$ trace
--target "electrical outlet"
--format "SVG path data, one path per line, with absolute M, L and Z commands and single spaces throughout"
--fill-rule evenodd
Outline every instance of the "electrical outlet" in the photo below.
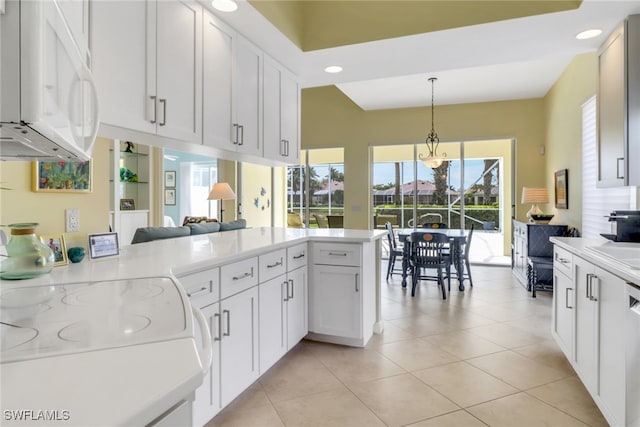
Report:
M 66 209 L 66 232 L 80 232 L 79 215 L 79 209 Z

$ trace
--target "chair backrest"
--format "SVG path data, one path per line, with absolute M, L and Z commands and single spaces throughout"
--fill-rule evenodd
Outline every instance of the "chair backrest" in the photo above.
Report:
M 343 228 L 343 216 L 339 215 L 329 215 L 331 216 L 327 216 L 329 228 Z
M 471 242 L 474 230 L 475 224 L 472 224 L 470 231 L 465 240 L 464 247 L 464 258 L 468 261 L 469 257 Z
M 387 231 L 387 236 L 389 243 L 391 249 L 397 249 L 397 244 L 394 231 L 391 222 L 385 222 L 385 227 Z
M 447 229 L 448 227 L 449 226 L 445 223 L 440 223 L 432 222 L 434 223 L 428 222 L 430 223 L 426 223 L 422 224 L 421 228 L 438 229 Z
M 567 225 L 530 224 L 532 225 L 528 225 L 528 239 L 527 243 L 528 247 L 528 256 L 545 257 L 553 257 L 553 245 L 549 239 L 553 236 L 563 236 L 567 230 Z
M 314 216 L 318 225 L 318 228 L 329 228 L 329 224 L 327 218 L 327 216 L 322 214 L 314 214 Z
M 300 214 L 299 214 L 295 212 L 288 212 L 287 219 L 287 221 L 288 227 L 297 228 L 303 228 L 304 226 Z
M 411 262 L 415 265 L 424 266 L 443 266 L 447 261 L 443 252 L 446 248 L 450 240 L 445 234 L 415 231 L 407 239 L 406 244 L 410 245 Z

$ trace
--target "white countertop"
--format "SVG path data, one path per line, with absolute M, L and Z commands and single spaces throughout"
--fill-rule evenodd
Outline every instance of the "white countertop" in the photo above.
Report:
M 17 424 L 26 425 L 51 423 L 34 420 L 39 411 L 59 411 L 56 415 L 70 418 L 63 424 L 80 425 L 96 424 L 109 425 L 143 425 L 194 390 L 202 381 L 202 373 L 193 371 L 193 364 L 176 364 L 172 362 L 185 347 L 175 340 L 10 362 L 1 365 L 2 373 L 1 387 L 3 416 L 2 424 L 9 423 L 4 410 L 31 410 L 31 420 Z M 5 291 L 21 287 L 177 275 L 205 269 L 295 244 L 311 241 L 354 243 L 372 242 L 386 235 L 383 230 L 298 229 L 263 227 L 167 239 L 127 246 L 116 256 L 91 260 L 87 257 L 80 263 L 57 267 L 49 274 L 29 280 L 0 281 L 0 290 Z M 198 357 L 194 351 L 179 357 Z
M 585 259 L 619 277 L 627 281 L 640 285 L 640 270 L 627 267 L 623 264 L 609 257 L 601 255 L 588 249 L 590 247 L 612 244 L 610 241 L 602 239 L 592 239 L 565 237 L 551 237 L 550 241 L 562 248 Z M 638 248 L 640 248 L 640 243 L 638 243 Z

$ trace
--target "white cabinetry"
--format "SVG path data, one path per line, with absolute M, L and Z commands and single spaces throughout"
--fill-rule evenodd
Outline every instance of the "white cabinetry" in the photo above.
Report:
M 640 184 L 640 172 L 636 166 L 640 160 L 640 144 L 637 140 L 640 136 L 640 53 L 640 15 L 631 15 L 608 37 L 599 50 L 598 57 L 597 115 L 598 125 L 598 187 L 605 187 L 636 185 Z
M 264 157 L 271 159 L 295 163 L 299 162 L 299 86 L 294 75 L 269 57 L 265 56 L 263 79 L 263 115 L 264 119 L 263 134 Z
M 91 43 L 93 71 L 100 96 L 102 122 L 111 125 L 168 137 L 190 142 L 201 143 L 202 83 L 202 8 L 198 3 L 189 1 L 146 1 L 93 2 L 91 9 Z
M 237 37 L 234 49 L 234 95 L 233 99 L 234 105 L 234 131 L 233 140 L 237 147 L 238 152 L 257 155 L 262 155 L 260 132 L 260 106 L 262 99 L 261 94 L 262 52 L 256 47 L 242 37 Z
M 306 243 L 281 250 L 275 251 L 260 257 L 260 282 L 259 288 L 260 308 L 260 374 L 264 373 L 288 351 L 300 341 L 307 333 L 307 291 L 306 268 Z M 268 270 L 269 265 L 273 266 L 272 270 Z M 266 280 L 262 281 L 263 274 Z
M 57 0 L 57 2 L 76 42 L 81 52 L 85 54 L 89 52 L 88 46 L 89 40 L 89 0 Z M 86 65 L 90 66 L 90 60 Z
M 573 256 L 568 263 L 562 264 L 559 259 L 567 259 L 565 255 L 557 256 L 567 251 L 556 248 L 554 259 L 554 270 L 555 288 L 553 304 L 554 316 L 552 334 L 569 360 L 583 383 L 611 425 L 626 425 L 626 405 L 637 403 L 627 401 L 625 387 L 625 337 L 624 333 L 625 307 L 625 281 L 584 259 L 578 256 Z M 566 311 L 565 304 L 573 308 L 573 315 Z M 572 266 L 573 277 L 565 272 Z
M 359 244 L 334 244 L 313 242 L 312 247 L 312 261 L 311 280 L 309 292 L 309 329 L 312 338 L 335 343 L 358 346 L 365 346 L 372 335 L 375 318 L 375 291 L 371 285 L 375 282 L 374 273 L 364 268 L 363 259 L 373 259 L 373 245 L 369 243 Z

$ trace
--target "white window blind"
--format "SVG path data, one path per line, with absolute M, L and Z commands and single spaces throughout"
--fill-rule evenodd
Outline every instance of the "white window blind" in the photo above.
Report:
M 594 238 L 599 237 L 601 233 L 611 233 L 611 224 L 605 217 L 615 210 L 631 209 L 631 187 L 601 188 L 596 188 L 598 166 L 596 132 L 596 100 L 595 96 L 583 104 L 582 125 L 582 225 L 582 236 L 586 238 Z

